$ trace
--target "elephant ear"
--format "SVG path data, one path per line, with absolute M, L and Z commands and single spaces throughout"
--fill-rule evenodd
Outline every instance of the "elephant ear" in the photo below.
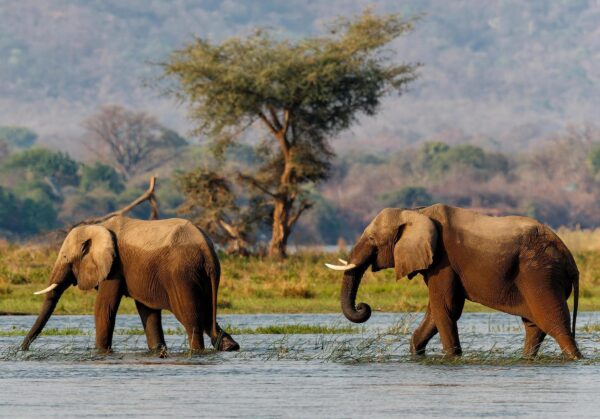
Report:
M 434 250 L 437 244 L 437 231 L 435 225 L 428 216 L 411 211 L 403 211 L 399 237 L 394 247 L 394 261 L 397 280 L 414 272 L 428 268 L 433 263 Z
M 115 249 L 113 239 L 109 231 L 105 228 L 100 226 L 93 225 L 82 227 L 83 231 L 79 237 L 82 255 L 77 276 L 78 287 L 83 290 L 88 290 L 94 288 L 102 281 L 106 279 L 111 269 L 115 255 Z

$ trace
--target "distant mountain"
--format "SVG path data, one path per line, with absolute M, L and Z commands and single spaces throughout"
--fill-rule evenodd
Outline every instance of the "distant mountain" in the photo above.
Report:
M 402 98 L 388 98 L 377 117 L 367 118 L 343 136 L 346 142 L 336 142 L 337 147 L 393 149 L 425 140 L 440 139 L 451 143 L 465 141 L 507 150 L 527 147 L 569 124 L 594 120 L 600 105 L 600 2 L 590 0 L 548 1 L 544 0 L 487 2 L 472 0 L 385 0 L 374 2 L 377 12 L 399 11 L 407 16 L 423 15 L 416 30 L 393 46 L 400 60 L 424 63 L 420 78 Z M 158 116 L 162 123 L 184 132 L 191 126 L 185 118 L 185 109 L 146 85 L 160 71 L 156 65 L 173 49 L 181 47 L 195 35 L 219 40 L 231 36 L 241 36 L 257 25 L 277 29 L 282 36 L 299 37 L 318 33 L 329 19 L 361 11 L 372 1 L 293 1 L 99 0 L 0 0 L 0 125 L 24 125 L 38 132 L 43 142 L 78 154 L 82 120 L 104 103 L 117 103 L 147 111 Z

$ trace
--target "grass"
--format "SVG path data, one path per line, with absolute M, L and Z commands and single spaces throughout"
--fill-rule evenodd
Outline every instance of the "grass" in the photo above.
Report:
M 258 257 L 221 256 L 222 274 L 219 292 L 219 313 L 309 313 L 340 312 L 339 297 L 342 274 L 323 267 L 325 262 L 335 262 L 339 255 L 313 252 L 290 256 L 286 261 L 275 261 Z M 56 249 L 38 246 L 0 243 L 0 313 L 37 314 L 44 297 L 31 295 L 34 291 L 44 288 L 56 256 Z M 405 278 L 396 282 L 394 271 L 390 269 L 376 273 L 367 272 L 362 282 L 357 300 L 369 303 L 374 311 L 403 312 L 423 311 L 426 307 L 428 299 L 427 289 L 419 275 L 411 281 Z M 569 230 L 558 230 L 565 242 L 570 243 L 581 274 L 580 310 L 600 310 L 600 242 L 598 231 Z M 95 291 L 83 292 L 73 287 L 64 293 L 56 309 L 55 314 L 93 314 Z M 137 313 L 133 299 L 124 298 L 121 303 L 119 313 Z M 487 307 L 467 302 L 465 311 L 488 311 Z
M 362 332 L 363 328 L 354 326 L 331 326 L 298 324 L 293 324 L 289 325 L 282 325 L 262 326 L 254 328 L 245 328 L 226 326 L 225 330 L 231 334 L 238 335 L 267 334 L 272 335 L 311 334 L 353 334 Z M 88 331 L 78 328 L 48 328 L 43 330 L 42 335 L 49 336 L 86 336 L 95 334 L 93 330 Z M 8 330 L 0 330 L 0 337 L 25 336 L 29 330 L 13 328 Z M 131 328 L 127 329 L 115 329 L 115 335 L 144 335 L 144 330 L 140 328 Z M 178 335 L 185 336 L 187 332 L 182 328 L 171 328 L 163 330 L 165 335 Z
M 519 342 L 503 341 L 485 350 L 469 349 L 468 338 L 463 346 L 465 352 L 462 357 L 447 357 L 437 348 L 429 348 L 426 357 L 413 357 L 408 353 L 409 341 L 414 324 L 414 314 L 404 314 L 396 323 L 385 329 L 372 332 L 360 327 L 325 327 L 318 325 L 292 325 L 280 327 L 226 328 L 235 335 L 252 334 L 267 334 L 278 335 L 254 342 L 255 348 L 227 355 L 238 359 L 279 360 L 329 362 L 349 364 L 414 362 L 422 365 L 447 366 L 483 365 L 498 366 L 527 365 L 559 365 L 569 362 L 560 353 L 543 351 L 536 359 L 522 359 L 522 334 L 515 335 Z M 134 344 L 132 353 L 127 339 L 121 342 L 117 352 L 108 357 L 96 353 L 92 346 L 82 346 L 66 338 L 62 346 L 45 347 L 37 345 L 34 350 L 25 352 L 19 351 L 18 346 L 8 346 L 0 350 L 0 360 L 31 360 L 58 359 L 73 362 L 105 362 L 162 363 L 153 352 L 140 352 L 141 346 Z M 207 350 L 198 357 L 188 350 L 185 338 L 180 347 L 174 346 L 168 351 L 169 363 L 206 363 L 221 356 L 215 350 Z M 44 334 L 59 336 L 90 336 L 93 332 L 75 328 L 63 329 L 47 329 Z M 585 359 L 577 364 L 597 364 L 600 360 L 598 351 L 587 351 Z M 116 334 L 123 336 L 136 336 L 144 333 L 140 328 L 117 329 Z M 25 330 L 0 331 L 0 336 L 21 336 Z M 180 328 L 166 330 L 167 334 L 184 336 L 184 331 Z M 579 329 L 597 330 L 598 325 L 588 325 Z M 305 333 L 312 334 L 305 336 L 293 336 Z

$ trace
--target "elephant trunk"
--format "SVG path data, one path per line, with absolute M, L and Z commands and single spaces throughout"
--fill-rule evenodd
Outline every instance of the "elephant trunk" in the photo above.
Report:
M 352 264 L 357 265 L 352 269 L 345 271 L 341 291 L 341 304 L 343 313 L 347 319 L 355 323 L 362 323 L 367 321 L 371 315 L 371 309 L 368 304 L 364 303 L 355 304 L 357 292 L 363 275 L 370 264 L 374 250 L 367 244 L 367 240 L 363 237 L 353 249 L 350 260 Z
M 71 285 L 71 281 L 67 280 L 70 274 L 70 269 L 66 266 L 55 267 L 49 285 L 56 284 L 56 286 L 45 294 L 45 300 L 38 316 L 34 324 L 24 339 L 21 345 L 21 350 L 28 350 L 30 345 L 42 331 L 53 312 L 63 292 Z
M 347 319 L 355 323 L 362 323 L 367 321 L 371 315 L 371 309 L 369 305 L 362 302 L 355 306 L 356 295 L 364 272 L 357 272 L 358 268 L 346 273 L 344 276 L 341 293 L 341 304 L 343 313 Z

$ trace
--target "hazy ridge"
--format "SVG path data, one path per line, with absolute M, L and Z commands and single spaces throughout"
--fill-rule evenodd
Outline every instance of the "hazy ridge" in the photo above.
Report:
M 325 22 L 344 12 L 349 15 L 373 3 L 380 12 L 400 11 L 407 16 L 423 15 L 416 30 L 394 46 L 400 60 L 423 63 L 421 77 L 402 98 L 388 98 L 377 117 L 366 119 L 344 136 L 352 148 L 396 149 L 407 144 L 434 139 L 454 143 L 467 141 L 489 147 L 512 150 L 528 147 L 569 125 L 593 120 L 600 101 L 597 89 L 600 73 L 600 1 L 547 2 L 542 0 L 523 2 L 513 0 L 493 2 L 424 0 L 365 2 L 343 2 L 291 1 L 283 3 L 272 1 L 133 1 L 57 0 L 50 2 L 2 0 L 0 7 L 0 125 L 25 125 L 40 133 L 42 142 L 80 155 L 81 120 L 106 103 L 117 103 L 148 111 L 173 128 L 185 132 L 190 128 L 183 109 L 144 84 L 157 74 L 157 67 L 151 64 L 165 58 L 169 51 L 182 46 L 195 35 L 217 40 L 246 33 L 255 25 L 277 29 L 282 36 L 299 37 L 320 32 Z

